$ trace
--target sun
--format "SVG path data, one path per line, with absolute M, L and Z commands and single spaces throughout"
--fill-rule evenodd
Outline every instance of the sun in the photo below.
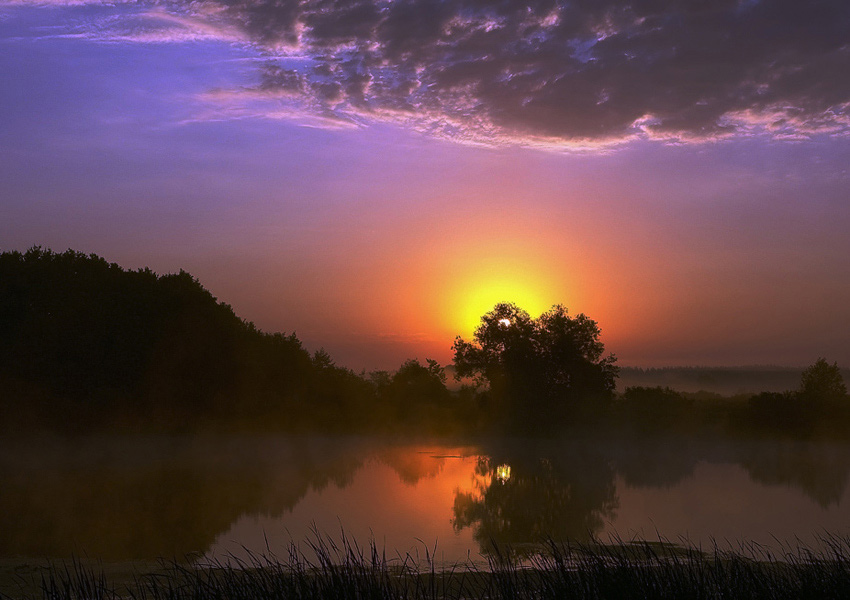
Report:
M 572 293 L 576 288 L 569 266 L 569 260 L 548 250 L 545 244 L 529 244 L 529 237 L 535 234 L 514 223 L 504 223 L 502 229 L 514 233 L 496 238 L 478 232 L 435 249 L 436 257 L 431 259 L 433 278 L 427 295 L 433 299 L 431 315 L 445 334 L 468 339 L 481 323 L 481 317 L 501 303 L 512 303 L 536 318 L 555 304 L 566 304 L 576 301 Z M 484 229 L 490 231 L 498 228 L 494 226 Z
M 515 304 L 535 317 L 549 308 L 546 298 L 545 287 L 522 277 L 507 278 L 474 282 L 468 282 L 468 287 L 457 292 L 453 311 L 457 324 L 460 329 L 459 334 L 466 336 L 471 335 L 480 323 L 482 316 L 491 310 L 499 303 L 511 303 Z M 504 319 L 502 325 L 509 326 L 511 321 Z

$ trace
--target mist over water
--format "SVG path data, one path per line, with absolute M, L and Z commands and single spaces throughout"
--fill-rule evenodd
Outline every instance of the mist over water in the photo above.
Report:
M 847 534 L 850 510 L 846 487 L 850 470 L 850 443 L 836 441 L 746 440 L 650 436 L 613 440 L 586 435 L 564 439 L 519 439 L 413 443 L 366 437 L 202 436 L 105 437 L 70 440 L 4 441 L 0 447 L 0 531 L 0 559 L 94 557 L 106 560 L 138 560 L 162 557 L 199 560 L 246 556 L 248 552 L 285 557 L 290 542 L 303 547 L 316 536 L 347 537 L 365 545 L 372 539 L 391 556 L 433 553 L 444 563 L 480 558 L 494 543 L 524 550 L 545 539 L 585 541 L 612 536 L 702 544 L 754 541 L 765 544 L 815 542 L 819 533 Z

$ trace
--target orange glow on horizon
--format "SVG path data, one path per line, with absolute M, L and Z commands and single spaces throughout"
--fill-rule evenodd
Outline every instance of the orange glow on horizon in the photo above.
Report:
M 596 274 L 608 272 L 587 249 L 585 241 L 537 215 L 514 211 L 484 211 L 459 218 L 434 220 L 416 236 L 387 237 L 376 246 L 361 245 L 344 255 L 330 254 L 327 268 L 335 277 L 321 277 L 310 291 L 309 312 L 300 317 L 312 326 L 301 331 L 307 340 L 320 340 L 341 364 L 357 369 L 395 369 L 406 358 L 433 358 L 446 365 L 452 358 L 452 341 L 458 336 L 470 341 L 482 317 L 500 303 L 513 303 L 535 318 L 558 303 L 566 306 L 572 314 L 584 312 L 598 319 L 606 291 Z M 306 294 L 281 282 L 281 296 Z M 378 248 L 382 251 L 380 261 L 372 255 Z M 358 319 L 351 319 L 352 310 L 357 310 Z

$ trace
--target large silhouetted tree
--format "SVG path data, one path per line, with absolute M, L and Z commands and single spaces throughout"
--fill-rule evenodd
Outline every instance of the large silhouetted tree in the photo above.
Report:
M 613 354 L 605 355 L 597 323 L 583 314 L 571 317 L 565 307 L 558 304 L 535 320 L 514 304 L 502 303 L 484 315 L 470 343 L 459 337 L 454 342 L 454 360 L 458 377 L 474 377 L 478 382 L 487 384 L 494 411 L 502 418 L 520 427 L 532 425 L 557 423 L 608 400 L 613 396 L 618 369 Z

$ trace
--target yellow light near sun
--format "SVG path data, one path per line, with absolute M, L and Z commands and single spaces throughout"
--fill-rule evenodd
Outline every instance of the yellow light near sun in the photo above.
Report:
M 469 264 L 462 270 L 448 269 L 442 282 L 443 292 L 438 295 L 440 318 L 443 328 L 453 336 L 459 335 L 468 340 L 480 324 L 482 316 L 493 309 L 497 303 L 514 303 L 535 318 L 558 302 L 569 302 L 569 298 L 564 298 L 563 279 L 553 276 L 550 267 L 537 257 L 508 252 L 501 256 L 494 252 L 495 256 L 477 257 L 469 256 Z
M 423 285 L 422 297 L 428 299 L 429 308 L 423 311 L 439 330 L 450 339 L 458 335 L 469 340 L 485 314 L 493 309 L 496 304 L 506 302 L 515 304 L 535 318 L 557 303 L 569 305 L 576 300 L 570 256 L 574 253 L 562 244 L 562 237 L 547 235 L 546 231 L 514 217 L 486 214 L 477 221 L 473 230 L 468 224 L 440 236 L 439 241 L 427 249 L 427 260 L 431 268 L 427 284 Z
M 536 317 L 549 308 L 540 285 L 510 277 L 501 280 L 470 282 L 467 290 L 458 290 L 457 300 L 455 306 L 457 323 L 465 336 L 471 335 L 480 323 L 482 316 L 491 310 L 496 304 L 504 302 L 514 303 L 534 317 Z

